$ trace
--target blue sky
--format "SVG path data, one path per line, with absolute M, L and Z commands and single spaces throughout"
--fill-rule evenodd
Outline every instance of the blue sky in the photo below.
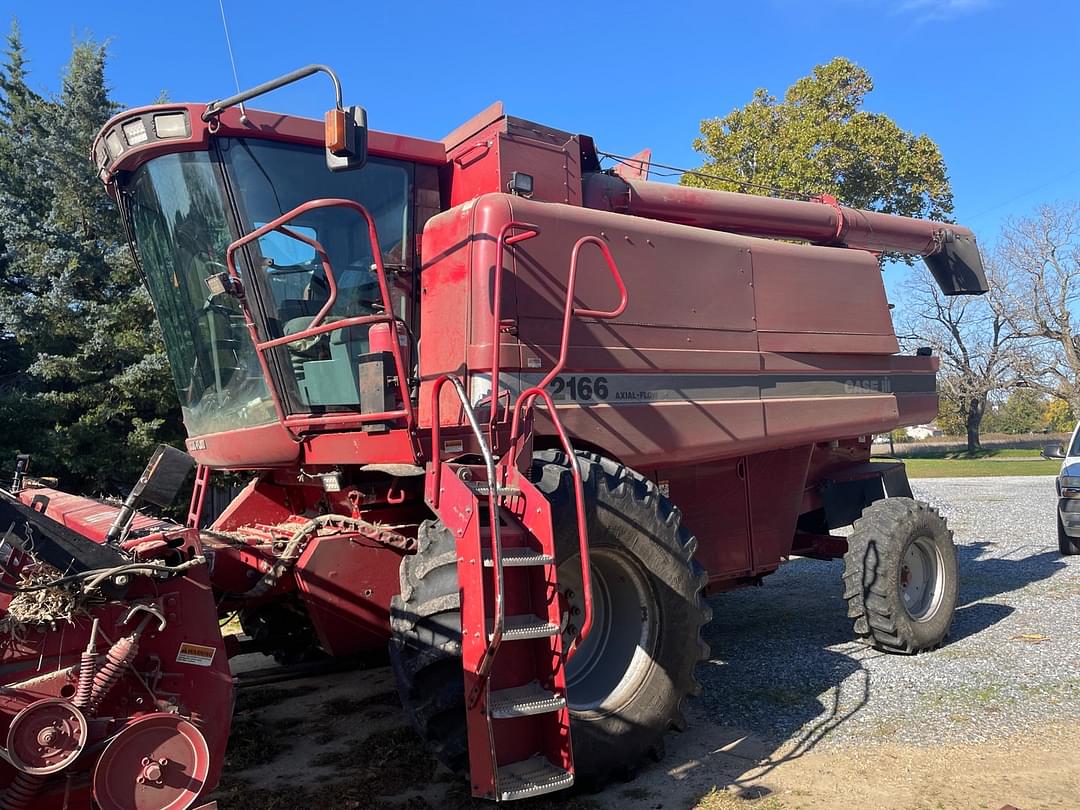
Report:
M 701 162 L 691 145 L 701 119 L 724 115 L 762 85 L 777 94 L 817 64 L 842 54 L 867 68 L 877 84 L 866 107 L 890 115 L 904 128 L 929 134 L 942 148 L 953 184 L 957 220 L 976 229 L 984 246 L 992 244 L 1005 217 L 1025 214 L 1042 201 L 1080 198 L 1080 4 L 1055 0 L 846 0 L 725 2 L 534 2 L 526 4 L 403 2 L 328 3 L 224 0 L 242 87 L 249 86 L 309 62 L 328 62 L 341 74 L 347 102 L 366 106 L 372 128 L 438 138 L 497 98 L 504 100 L 512 114 L 593 136 L 602 150 L 627 154 L 649 145 L 658 161 L 690 167 Z M 31 63 L 33 85 L 55 91 L 73 39 L 87 34 L 110 42 L 112 94 L 125 105 L 145 104 L 165 89 L 173 100 L 209 100 L 235 91 L 217 0 L 107 4 L 10 0 L 4 6 L 19 19 Z M 264 99 L 260 107 L 318 116 L 331 102 L 329 86 L 317 78 Z

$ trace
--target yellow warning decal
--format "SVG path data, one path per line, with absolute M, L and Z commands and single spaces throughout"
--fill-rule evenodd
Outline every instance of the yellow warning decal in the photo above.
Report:
M 211 666 L 216 650 L 214 647 L 184 642 L 180 645 L 176 659 L 177 662 L 187 664 L 207 667 Z

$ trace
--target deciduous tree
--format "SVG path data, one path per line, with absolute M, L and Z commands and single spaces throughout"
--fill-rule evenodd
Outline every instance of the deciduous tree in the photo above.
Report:
M 1014 330 L 1024 338 L 1023 351 L 1017 362 L 1018 371 L 1026 383 L 1034 388 L 1067 401 L 1074 413 L 1080 413 L 1080 325 L 1076 306 L 1080 298 L 1080 201 L 1041 206 L 1033 216 L 1012 221 L 1005 228 L 994 261 L 995 291 L 1003 303 L 1005 314 Z
M 707 158 L 699 171 L 731 179 L 725 180 L 688 173 L 682 177 L 683 184 L 727 190 L 768 193 L 761 185 L 796 194 L 831 194 L 848 206 L 910 216 L 946 219 L 952 210 L 952 195 L 941 152 L 929 136 L 905 131 L 887 115 L 862 109 L 874 83 L 866 70 L 839 56 L 793 84 L 780 101 L 764 88 L 756 90 L 750 102 L 722 117 L 703 120 L 693 147 Z
M 1005 315 L 1000 299 L 992 294 L 980 297 L 944 295 L 926 268 L 918 265 L 904 284 L 903 308 L 900 317 L 905 347 L 912 349 L 928 345 L 941 360 L 939 391 L 943 411 L 952 423 L 941 427 L 947 430 L 961 427 L 966 436 L 968 452 L 973 452 L 981 448 L 980 431 L 989 396 L 1008 387 L 1015 381 L 1015 362 L 1018 355 L 1017 335 Z

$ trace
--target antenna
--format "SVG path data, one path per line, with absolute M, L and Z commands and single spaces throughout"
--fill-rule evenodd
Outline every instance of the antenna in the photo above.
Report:
M 236 87 L 238 93 L 240 93 L 240 86 L 237 69 L 230 37 L 224 6 L 224 0 L 219 0 L 219 6 L 226 40 L 227 48 Z M 243 102 L 239 102 L 239 108 L 241 113 L 240 118 L 241 123 L 246 124 L 248 120 L 246 114 Z

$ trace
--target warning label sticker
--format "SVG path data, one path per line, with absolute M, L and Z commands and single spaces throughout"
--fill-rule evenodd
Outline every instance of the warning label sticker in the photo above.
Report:
M 176 659 L 178 663 L 207 667 L 211 666 L 216 650 L 214 647 L 189 643 L 184 642 L 180 645 Z

